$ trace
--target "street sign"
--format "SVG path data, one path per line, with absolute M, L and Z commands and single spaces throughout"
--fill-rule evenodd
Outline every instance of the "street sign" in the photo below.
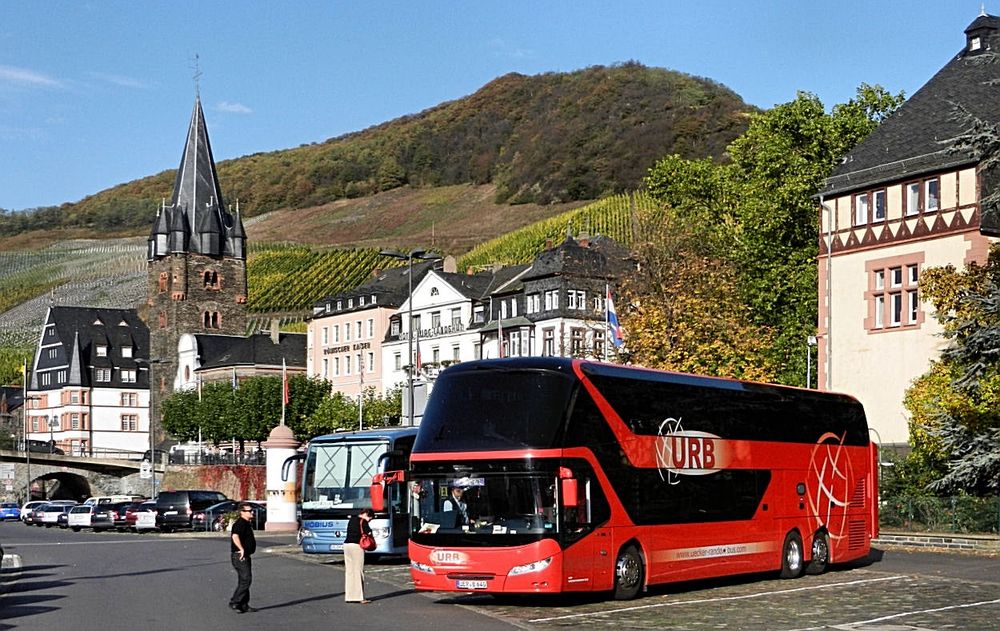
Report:
M 139 472 L 140 474 L 140 479 L 148 479 L 152 477 L 152 467 L 151 463 L 147 460 L 143 460 L 140 464 Z

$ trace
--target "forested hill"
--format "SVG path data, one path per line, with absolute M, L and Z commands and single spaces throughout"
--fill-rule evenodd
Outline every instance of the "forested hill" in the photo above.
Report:
M 675 153 L 687 158 L 716 157 L 747 128 L 747 113 L 753 110 L 736 93 L 710 80 L 630 62 L 609 67 L 597 66 L 578 71 L 527 76 L 510 73 L 491 82 L 472 95 L 360 131 L 319 143 L 224 161 L 218 165 L 221 184 L 228 201 L 239 199 L 246 217 L 284 208 L 311 208 L 340 198 L 364 196 L 405 185 L 424 186 L 491 183 L 499 203 L 547 203 L 590 199 L 638 187 L 647 170 L 658 158 Z M 175 171 L 165 172 L 114 187 L 75 202 L 24 213 L 0 213 L 0 234 L 12 235 L 30 230 L 64 228 L 93 233 L 139 234 L 148 229 L 154 207 L 171 193 Z M 183 131 L 178 129 L 178 153 Z

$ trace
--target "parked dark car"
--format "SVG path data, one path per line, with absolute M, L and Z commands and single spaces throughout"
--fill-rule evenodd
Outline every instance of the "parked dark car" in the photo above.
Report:
M 65 455 L 64 451 L 58 447 L 56 447 L 54 442 L 50 441 L 28 440 L 28 451 L 36 453 L 46 453 L 58 455 Z
M 108 505 L 93 506 L 93 511 L 91 517 L 91 527 L 95 532 L 109 530 L 115 528 L 114 517 L 114 510 Z
M 110 514 L 114 527 L 120 531 L 124 531 L 129 528 L 128 517 L 128 510 L 139 507 L 144 501 L 124 501 L 110 504 L 105 506 L 111 510 Z
M 235 513 L 242 502 L 231 500 L 226 500 L 199 511 L 195 511 L 192 517 L 192 530 L 209 530 L 220 532 L 226 529 L 226 523 L 225 516 L 230 513 Z M 263 529 L 267 516 L 267 510 L 265 505 L 255 502 L 246 502 L 254 508 L 251 522 L 255 530 Z
M 192 525 L 192 515 L 213 505 L 228 499 L 223 493 L 217 491 L 203 490 L 182 490 L 178 491 L 163 491 L 157 496 L 156 503 L 157 516 L 156 521 L 157 527 L 163 532 L 169 532 L 176 529 L 190 529 Z

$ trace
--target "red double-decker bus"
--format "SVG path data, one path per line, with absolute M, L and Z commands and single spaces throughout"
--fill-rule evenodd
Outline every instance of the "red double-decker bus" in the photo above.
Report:
M 650 584 L 773 570 L 788 578 L 824 571 L 829 563 L 865 558 L 877 531 L 877 458 L 861 404 L 847 395 L 567 359 L 525 358 L 469 362 L 453 366 L 441 373 L 426 408 L 411 457 L 408 482 L 414 517 L 409 550 L 412 579 L 417 590 L 541 593 L 608 590 L 618 599 L 632 598 Z M 404 484 L 401 474 L 389 478 Z

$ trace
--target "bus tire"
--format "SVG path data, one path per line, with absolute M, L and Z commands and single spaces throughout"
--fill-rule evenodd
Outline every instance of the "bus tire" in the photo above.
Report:
M 790 579 L 797 578 L 802 573 L 803 567 L 803 546 L 801 537 L 797 531 L 791 531 L 786 536 L 782 547 L 781 568 L 780 576 L 784 579 Z
M 811 560 L 805 565 L 805 573 L 811 575 L 816 575 L 821 574 L 826 571 L 829 562 L 830 554 L 829 538 L 827 533 L 821 530 L 814 535 L 811 550 Z
M 629 545 L 619 552 L 615 565 L 614 600 L 629 600 L 635 598 L 639 593 L 643 585 L 644 575 L 644 568 L 641 556 L 635 546 Z

